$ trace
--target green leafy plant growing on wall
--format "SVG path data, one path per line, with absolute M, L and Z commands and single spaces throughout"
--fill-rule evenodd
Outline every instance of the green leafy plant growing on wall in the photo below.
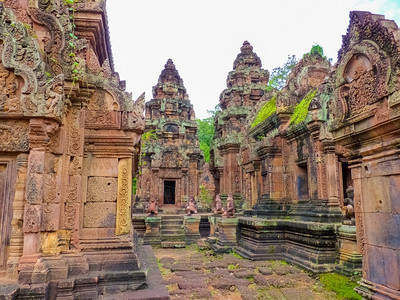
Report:
M 324 53 L 323 48 L 319 45 L 318 44 L 313 46 L 312 47 L 309 53 L 309 54 L 313 55 L 317 54 L 321 56 L 323 59 L 324 57 Z
M 136 195 L 137 187 L 137 177 L 135 176 L 132 180 L 132 195 Z
M 306 119 L 308 113 L 308 109 L 310 104 L 312 100 L 315 96 L 317 92 L 317 89 L 308 92 L 306 95 L 295 108 L 293 115 L 291 117 L 290 121 L 290 125 L 294 125 L 298 124 L 302 122 Z
M 200 185 L 199 187 L 200 195 L 200 199 L 202 203 L 203 207 L 210 208 L 213 200 L 212 196 L 210 192 L 204 185 Z
M 254 120 L 251 125 L 251 129 L 252 128 L 261 123 L 274 113 L 276 112 L 276 102 L 277 94 L 275 94 L 269 101 L 264 104 L 258 112 Z

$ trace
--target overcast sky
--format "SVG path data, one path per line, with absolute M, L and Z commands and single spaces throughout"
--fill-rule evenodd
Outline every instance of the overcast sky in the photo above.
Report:
M 233 62 L 239 52 L 243 41 L 248 40 L 260 58 L 264 68 L 270 71 L 275 67 L 283 65 L 289 55 L 300 57 L 315 44 L 321 45 L 327 57 L 337 60 L 337 52 L 341 46 L 341 36 L 345 34 L 349 21 L 349 10 L 366 10 L 378 14 L 384 14 L 387 19 L 394 19 L 400 27 L 400 0 L 337 0 L 333 1 L 291 0 L 270 1 L 264 0 L 133 0 L 107 0 L 108 17 L 115 68 L 121 78 L 127 82 L 127 91 L 132 92 L 134 101 L 142 92 L 146 92 L 146 101 L 152 100 L 152 90 L 168 58 L 173 60 L 182 78 L 198 118 L 208 117 L 207 109 L 213 109 L 218 102 L 220 93 L 226 88 L 226 77 L 233 67 Z

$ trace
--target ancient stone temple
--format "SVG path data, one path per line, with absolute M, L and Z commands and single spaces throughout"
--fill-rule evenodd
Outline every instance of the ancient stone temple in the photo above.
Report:
M 239 167 L 237 157 L 246 129 L 246 120 L 248 115 L 263 96 L 265 87 L 269 78 L 269 72 L 262 69 L 261 61 L 257 54 L 253 52 L 253 48 L 249 42 L 245 41 L 233 64 L 233 71 L 230 72 L 227 79 L 227 88 L 221 93 L 219 102 L 221 110 L 215 117 L 215 134 L 211 151 L 210 152 L 210 168 L 214 173 L 216 188 L 217 192 L 225 195 L 229 193 L 234 193 L 236 198 L 243 194 L 243 184 L 249 184 L 250 178 L 245 182 L 242 171 Z
M 197 198 L 199 182 L 203 161 L 199 146 L 197 134 L 197 124 L 195 118 L 195 114 L 182 80 L 171 59 L 168 59 L 164 69 L 161 73 L 157 83 L 153 88 L 153 99 L 146 103 L 146 110 L 145 114 L 146 124 L 144 137 L 142 141 L 141 166 L 141 173 L 139 185 L 140 202 L 147 202 L 151 196 L 157 197 L 160 206 L 171 205 L 179 208 L 186 204 L 189 197 Z
M 103 294 L 126 292 L 147 287 L 147 268 L 143 256 L 139 258 L 139 252 L 131 224 L 131 206 L 132 174 L 138 166 L 135 157 L 144 127 L 144 98 L 134 102 L 114 69 L 108 33 L 104 1 L 6 1 L 0 2 L 0 29 L 1 49 L 0 78 L 1 84 L 0 103 L 0 276 L 9 278 L 6 289 L 1 289 L 7 299 L 25 298 L 44 299 L 54 298 L 71 299 L 94 299 Z
M 336 144 L 344 147 L 344 155 L 347 159 L 354 187 L 354 207 L 358 241 L 363 257 L 363 280 L 358 292 L 367 298 L 382 299 L 400 299 L 400 189 L 400 158 L 399 154 L 400 120 L 400 31 L 396 23 L 381 16 L 365 12 L 350 12 L 351 18 L 347 33 L 343 38 L 343 43 L 338 55 L 338 65 L 332 77 L 329 101 L 329 121 L 332 137 Z

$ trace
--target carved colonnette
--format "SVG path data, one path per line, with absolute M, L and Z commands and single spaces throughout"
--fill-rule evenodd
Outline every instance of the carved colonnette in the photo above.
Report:
M 351 12 L 347 34 L 343 38 L 343 43 L 338 55 L 338 66 L 332 77 L 333 95 L 329 108 L 331 114 L 330 127 L 334 141 L 344 147 L 344 155 L 347 157 L 354 185 L 354 209 L 358 244 L 363 257 L 363 281 L 357 291 L 367 298 L 400 298 L 399 257 L 400 249 L 398 241 L 400 240 L 398 223 L 399 183 L 400 166 L 398 145 L 400 131 L 399 96 L 400 44 L 398 27 L 393 21 L 387 20 L 382 16 L 364 12 Z

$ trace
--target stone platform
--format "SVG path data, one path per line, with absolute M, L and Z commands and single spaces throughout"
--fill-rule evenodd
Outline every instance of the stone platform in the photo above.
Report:
M 253 260 L 261 260 L 282 259 L 316 273 L 328 272 L 334 270 L 336 258 L 336 231 L 339 224 L 312 222 L 278 219 L 269 219 L 253 217 L 243 217 L 239 219 L 238 229 L 240 233 L 236 250 L 240 255 Z
M 159 246 L 165 248 L 181 248 L 188 244 L 194 244 L 201 240 L 206 234 L 208 236 L 209 229 L 208 219 L 210 214 L 205 213 L 188 216 L 178 210 L 175 214 L 171 214 L 167 211 L 156 216 L 149 216 L 146 214 L 134 214 L 132 216 L 134 227 L 139 237 L 143 238 L 143 244 L 148 245 Z

